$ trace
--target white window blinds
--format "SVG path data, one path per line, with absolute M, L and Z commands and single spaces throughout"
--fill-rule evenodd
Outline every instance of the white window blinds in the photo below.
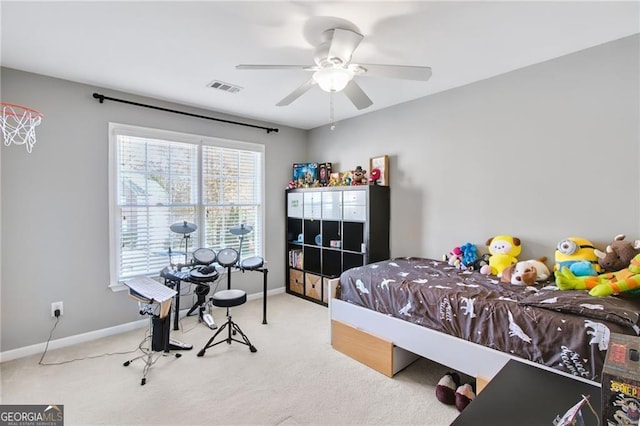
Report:
M 112 285 L 136 275 L 155 275 L 170 262 L 167 252 L 184 252 L 188 243 L 188 253 L 174 254 L 171 260 L 175 263 L 189 261 L 194 250 L 201 247 L 211 248 L 216 252 L 224 248 L 240 249 L 238 237 L 229 232 L 229 228 L 242 224 L 252 226 L 253 232 L 245 235 L 242 247 L 242 257 L 263 256 L 262 238 L 263 234 L 263 147 L 259 145 L 179 134 L 159 130 L 143 129 L 123 125 L 111 124 L 110 140 L 111 146 L 111 210 L 112 242 L 111 247 Z M 188 241 L 183 235 L 169 231 L 170 224 L 184 221 L 195 223 L 199 230 L 188 235 Z

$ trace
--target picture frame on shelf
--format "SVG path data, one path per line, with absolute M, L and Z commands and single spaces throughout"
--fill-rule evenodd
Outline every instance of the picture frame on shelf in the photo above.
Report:
M 388 155 L 381 156 L 370 158 L 369 171 L 371 177 L 371 171 L 377 168 L 380 170 L 380 177 L 375 184 L 383 186 L 389 186 L 389 159 Z

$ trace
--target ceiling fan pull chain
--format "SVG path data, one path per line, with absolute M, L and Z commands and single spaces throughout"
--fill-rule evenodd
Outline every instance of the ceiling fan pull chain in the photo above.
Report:
M 336 126 L 335 127 L 334 116 L 334 92 L 330 92 L 329 94 L 330 98 L 330 130 L 334 130 Z

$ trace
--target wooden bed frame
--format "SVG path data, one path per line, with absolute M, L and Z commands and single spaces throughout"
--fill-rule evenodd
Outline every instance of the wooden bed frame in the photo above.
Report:
M 331 325 L 330 340 L 334 348 L 375 369 L 390 377 L 420 357 L 426 358 L 484 382 L 494 377 L 510 359 L 529 364 L 577 380 L 600 386 L 600 383 L 569 374 L 558 370 L 443 333 L 345 302 L 336 298 L 336 290 L 339 283 L 339 277 L 328 281 L 329 298 L 328 302 Z M 375 345 L 371 342 L 383 343 Z

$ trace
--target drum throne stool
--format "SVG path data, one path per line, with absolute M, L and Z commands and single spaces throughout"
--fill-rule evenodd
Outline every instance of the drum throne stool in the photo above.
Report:
M 211 302 L 214 306 L 226 308 L 226 314 L 227 320 L 216 332 L 209 340 L 203 348 L 198 352 L 197 356 L 202 357 L 207 349 L 224 342 L 230 344 L 234 341 L 243 344 L 247 345 L 252 353 L 258 352 L 256 348 L 249 340 L 248 337 L 244 334 L 240 328 L 232 319 L 230 312 L 231 307 L 239 306 L 245 303 L 247 299 L 247 295 L 245 291 L 237 289 L 229 289 L 216 292 L 210 299 Z M 227 329 L 228 335 L 217 342 L 213 342 L 220 333 Z M 231 336 L 239 334 L 243 340 L 237 339 Z

